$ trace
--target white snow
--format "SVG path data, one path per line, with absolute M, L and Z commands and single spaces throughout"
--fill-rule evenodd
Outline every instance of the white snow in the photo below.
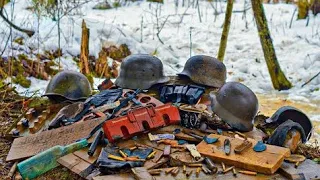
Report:
M 190 56 L 190 30 L 191 28 L 192 55 L 202 54 L 216 56 L 218 51 L 224 17 L 224 13 L 215 16 L 213 9 L 208 1 L 199 1 L 202 22 L 200 24 L 197 8 L 187 7 L 187 0 L 183 8 L 180 1 L 177 9 L 173 0 L 165 0 L 164 4 L 151 3 L 142 1 L 130 2 L 126 5 L 116 9 L 104 10 L 93 10 L 92 7 L 100 1 L 91 1 L 85 4 L 78 10 L 81 14 L 70 16 L 66 15 L 61 20 L 61 46 L 63 50 L 62 67 L 65 69 L 78 70 L 76 65 L 72 60 L 70 56 L 80 54 L 81 26 L 83 18 L 90 29 L 90 54 L 97 57 L 102 46 L 113 44 L 119 45 L 125 42 L 133 53 L 155 53 L 163 62 L 166 75 L 172 75 L 181 71 L 186 61 Z M 295 5 L 281 4 L 265 4 L 264 6 L 278 60 L 284 73 L 294 86 L 291 90 L 279 92 L 273 89 L 261 46 L 251 8 L 247 11 L 245 19 L 242 12 L 233 13 L 224 62 L 227 68 L 228 74 L 227 81 L 240 81 L 257 93 L 274 93 L 287 94 L 290 99 L 308 102 L 312 100 L 320 100 L 320 75 L 301 89 L 302 84 L 320 71 L 320 14 L 316 18 L 310 13 L 309 25 L 306 26 L 307 20 L 296 20 L 296 13 L 293 19 L 292 27 L 289 28 L 291 17 L 296 7 Z M 41 17 L 38 31 L 37 16 L 25 8 L 31 5 L 31 0 L 15 0 L 14 16 L 13 22 L 19 26 L 35 30 L 36 34 L 30 38 L 20 32 L 14 31 L 13 38 L 24 36 L 26 41 L 23 46 L 13 43 L 12 47 L 20 50 L 11 51 L 9 47 L 3 56 L 21 53 L 30 52 L 30 47 L 38 50 L 38 37 L 40 41 L 40 52 L 58 48 L 57 23 L 48 17 Z M 0 19 L 0 53 L 3 49 L 9 33 L 9 26 Z M 32 86 L 28 91 L 34 91 L 38 89 L 43 92 L 48 82 L 31 78 Z M 245 0 L 240 0 L 234 3 L 234 11 L 243 11 Z M 156 11 L 159 12 L 158 26 L 163 28 L 159 36 L 164 43 L 163 45 L 157 38 L 157 24 Z M 220 2 L 216 4 L 218 12 L 225 11 L 226 3 Z M 11 18 L 11 2 L 4 7 Z M 141 42 L 141 23 L 143 17 L 143 42 Z M 95 78 L 95 86 L 102 80 Z M 27 89 L 18 87 L 19 92 L 23 92 Z M 246 1 L 246 7 L 250 7 L 250 2 Z M 11 47 L 10 41 L 7 46 Z M 162 24 L 167 19 L 166 24 Z

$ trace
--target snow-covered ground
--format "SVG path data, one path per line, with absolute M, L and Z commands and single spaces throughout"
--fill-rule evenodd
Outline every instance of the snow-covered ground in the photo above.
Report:
M 129 3 L 125 6 L 116 9 L 102 10 L 93 10 L 92 7 L 100 1 L 90 1 L 77 10 L 80 15 L 64 16 L 61 20 L 61 45 L 64 55 L 62 61 L 64 69 L 78 70 L 75 62 L 71 60 L 71 55 L 76 55 L 80 53 L 81 25 L 83 18 L 90 29 L 90 54 L 97 56 L 102 46 L 113 44 L 118 45 L 124 43 L 128 45 L 132 53 L 155 53 L 163 62 L 166 75 L 172 75 L 181 71 L 186 61 L 190 56 L 190 38 L 192 43 L 191 55 L 202 54 L 216 56 L 218 51 L 224 17 L 226 2 L 212 3 L 216 7 L 219 14 L 215 16 L 213 7 L 206 1 L 199 1 L 201 18 L 202 22 L 200 22 L 197 8 L 186 6 L 189 2 L 185 1 L 185 7 L 181 6 L 182 0 L 177 7 L 174 0 L 165 0 L 164 4 L 151 3 L 138 1 Z M 292 15 L 296 7 L 295 5 L 279 4 L 265 4 L 264 7 L 277 56 L 282 69 L 287 77 L 294 85 L 292 89 L 279 92 L 273 89 L 261 46 L 251 7 L 245 14 L 241 11 L 251 6 L 249 1 L 240 0 L 235 2 L 224 63 L 225 63 L 228 71 L 227 81 L 239 81 L 250 87 L 255 93 L 282 94 L 287 94 L 290 99 L 308 102 L 312 100 L 320 101 L 320 76 L 302 88 L 300 86 L 320 71 L 320 15 L 314 17 L 310 12 L 310 18 L 307 26 L 307 20 L 296 20 L 297 14 L 294 15 L 291 28 L 289 28 Z M 20 48 L 20 52 L 8 50 L 3 56 L 20 53 L 22 49 L 28 53 L 29 47 L 38 48 L 38 37 L 40 41 L 40 51 L 58 48 L 57 23 L 48 17 L 41 17 L 38 32 L 38 21 L 37 16 L 25 8 L 31 5 L 31 1 L 21 0 L 15 0 L 14 11 L 14 23 L 22 27 L 34 29 L 37 33 L 31 38 L 26 37 L 24 46 L 13 43 L 12 47 Z M 9 31 L 8 25 L 0 19 L 0 51 L 4 48 Z M 38 89 L 43 92 L 48 82 L 31 78 L 32 82 L 30 92 Z M 12 3 L 5 6 L 7 13 L 11 16 Z M 157 27 L 163 27 L 159 35 L 164 44 L 159 41 L 157 35 Z M 20 32 L 14 31 L 14 38 L 22 35 Z M 25 92 L 24 88 L 18 87 L 19 92 Z M 95 79 L 95 85 L 99 83 L 102 79 Z

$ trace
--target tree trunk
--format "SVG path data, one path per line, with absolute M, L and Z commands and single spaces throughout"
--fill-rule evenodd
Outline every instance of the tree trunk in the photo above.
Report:
M 89 55 L 89 35 L 90 31 L 87 27 L 85 22 L 83 19 L 82 26 L 82 36 L 81 43 L 80 60 L 80 71 L 81 73 L 86 75 L 90 73 L 89 66 L 89 61 L 88 63 Z
M 223 62 L 226 48 L 227 44 L 228 34 L 229 32 L 231 19 L 233 6 L 233 0 L 228 0 L 227 2 L 227 6 L 226 11 L 224 24 L 223 31 L 221 37 L 219 50 L 218 54 L 218 58 L 216 58 L 222 62 Z
M 274 88 L 278 90 L 284 90 L 289 89 L 293 86 L 292 85 L 287 79 L 281 69 L 277 59 L 275 51 L 270 34 L 266 18 L 264 11 L 263 6 L 260 1 L 261 0 L 251 0 L 252 6 L 257 27 L 260 38 L 260 40 L 262 47 L 269 72 L 272 82 Z
M 298 19 L 306 19 L 308 15 L 309 8 L 309 4 L 308 0 L 298 0 L 298 4 L 297 2 L 298 8 Z

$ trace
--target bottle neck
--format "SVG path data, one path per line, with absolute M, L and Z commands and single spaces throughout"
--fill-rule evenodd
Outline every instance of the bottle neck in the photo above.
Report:
M 68 145 L 64 146 L 64 152 L 66 153 L 70 153 L 83 148 L 87 146 L 88 144 L 87 140 L 85 139 L 83 139 L 79 141 Z

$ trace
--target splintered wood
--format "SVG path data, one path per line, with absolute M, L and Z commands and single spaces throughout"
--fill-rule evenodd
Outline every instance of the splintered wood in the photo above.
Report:
M 63 145 L 61 146 L 67 145 L 75 141 L 85 137 L 90 133 L 90 131 L 103 121 L 103 119 L 98 119 L 87 121 L 79 122 L 69 126 L 61 127 L 60 128 L 47 131 L 25 137 L 18 138 L 13 141 L 11 148 L 7 157 L 6 161 L 10 161 L 24 159 L 32 156 L 50 148 L 57 145 Z
M 250 170 L 266 174 L 271 174 L 275 173 L 280 166 L 284 159 L 290 155 L 290 149 L 276 146 L 268 145 L 266 151 L 260 152 L 256 152 L 251 148 L 248 149 L 240 154 L 234 154 L 234 147 L 240 145 L 243 141 L 239 139 L 213 134 L 208 137 L 213 138 L 219 138 L 219 141 L 213 144 L 208 144 L 203 141 L 198 144 L 197 148 L 200 153 L 204 156 L 210 157 L 214 161 L 219 162 L 223 162 L 228 165 L 232 165 L 236 167 Z M 227 137 L 231 142 L 231 151 L 230 155 L 226 155 L 223 149 L 223 142 Z M 254 145 L 258 142 L 252 139 L 247 139 Z M 212 152 L 212 149 L 215 145 L 215 152 Z
M 87 27 L 85 22 L 83 19 L 82 24 L 82 35 L 81 42 L 80 59 L 80 72 L 84 74 L 88 74 L 90 73 L 89 64 L 89 37 L 90 31 Z

